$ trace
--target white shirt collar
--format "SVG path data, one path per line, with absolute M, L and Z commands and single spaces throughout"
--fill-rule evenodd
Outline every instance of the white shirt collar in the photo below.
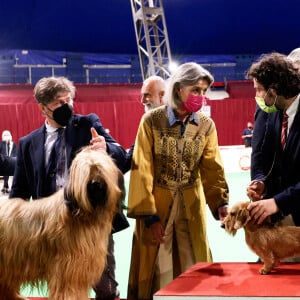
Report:
M 298 96 L 296 98 L 288 108 L 286 111 L 286 112 L 288 116 L 288 134 L 294 120 L 296 114 L 298 110 L 299 102 L 300 98 L 300 94 L 298 94 Z
M 47 121 L 45 121 L 46 132 L 48 133 L 52 133 L 56 131 L 57 129 L 58 128 L 52 127 L 49 123 L 48 125 Z
M 295 115 L 298 109 L 298 107 L 300 95 L 299 93 L 298 96 L 296 98 L 291 104 L 286 111 L 286 112 L 290 118 L 291 115 Z

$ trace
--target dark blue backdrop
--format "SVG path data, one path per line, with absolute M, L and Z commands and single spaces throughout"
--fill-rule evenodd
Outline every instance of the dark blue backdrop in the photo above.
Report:
M 294 0 L 185 0 L 163 0 L 164 8 L 172 55 L 239 54 L 260 54 L 264 52 L 276 51 L 288 54 L 292 49 L 300 46 L 300 33 L 299 18 L 300 0 Z M 27 49 L 103 53 L 137 54 L 137 49 L 130 3 L 130 0 L 61 0 L 57 1 L 19 0 L 0 2 L 0 49 Z

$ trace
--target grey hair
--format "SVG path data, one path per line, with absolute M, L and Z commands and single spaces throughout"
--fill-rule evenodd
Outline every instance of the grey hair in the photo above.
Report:
M 146 84 L 150 82 L 154 82 L 159 88 L 159 90 L 164 91 L 165 89 L 166 84 L 164 79 L 161 77 L 157 75 L 153 75 L 144 80 L 143 84 Z
M 297 49 L 292 50 L 290 54 L 286 57 L 294 63 L 300 63 L 300 48 L 295 48 Z
M 190 63 L 185 63 L 179 66 L 174 72 L 168 80 L 167 85 L 166 93 L 164 98 L 164 102 L 172 109 L 177 109 L 181 107 L 182 103 L 181 99 L 179 98 L 178 91 L 181 88 L 187 86 L 191 86 L 195 84 L 200 80 L 203 79 L 207 81 L 209 86 L 213 83 L 214 79 L 211 73 L 198 64 L 193 62 L 188 62 Z
M 71 98 L 74 99 L 76 89 L 74 85 L 70 80 L 65 77 L 44 77 L 37 82 L 34 88 L 34 95 L 38 103 L 40 103 L 46 105 L 53 101 L 56 97 L 58 93 L 63 92 L 68 92 L 71 94 Z

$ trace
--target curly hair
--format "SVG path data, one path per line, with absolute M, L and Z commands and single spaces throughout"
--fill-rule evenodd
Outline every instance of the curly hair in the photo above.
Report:
M 272 88 L 276 90 L 277 94 L 282 96 L 286 98 L 291 98 L 300 93 L 300 75 L 299 71 L 295 66 L 292 61 L 288 59 L 285 55 L 279 53 L 273 52 L 274 53 L 265 54 L 261 56 L 259 61 L 252 64 L 250 68 L 247 73 L 247 78 L 253 79 L 254 78 L 263 86 L 265 90 Z

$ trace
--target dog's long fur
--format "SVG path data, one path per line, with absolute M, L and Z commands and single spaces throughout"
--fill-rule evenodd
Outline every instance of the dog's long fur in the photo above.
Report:
M 258 255 L 263 260 L 264 264 L 260 270 L 260 274 L 267 274 L 271 272 L 273 268 L 283 259 L 300 255 L 300 227 L 292 226 L 283 226 L 279 224 L 274 224 L 267 221 L 260 225 L 256 224 L 251 218 L 250 213 L 247 208 L 250 202 L 238 202 L 230 208 L 229 212 L 223 223 L 224 223 L 226 231 L 234 236 L 239 228 L 244 228 L 246 242 L 250 249 Z
M 7 300 L 25 299 L 18 294 L 21 284 L 30 284 L 37 287 L 41 281 L 47 281 L 50 300 L 83 300 L 88 299 L 88 291 L 100 278 L 106 263 L 108 240 L 112 227 L 112 221 L 121 192 L 118 185 L 118 177 L 120 173 L 112 160 L 104 151 L 94 151 L 87 147 L 77 154 L 71 165 L 69 179 L 65 189 L 60 191 L 49 197 L 34 201 L 26 201 L 17 198 L 0 201 L 0 300 Z

